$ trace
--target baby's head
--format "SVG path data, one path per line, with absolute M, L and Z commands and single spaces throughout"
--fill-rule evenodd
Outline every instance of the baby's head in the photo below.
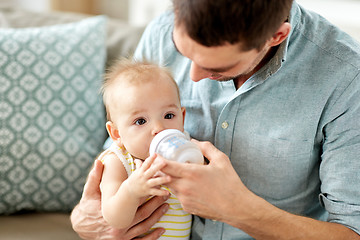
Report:
M 110 136 L 117 145 L 125 147 L 130 154 L 139 159 L 144 159 L 149 156 L 148 150 L 152 139 L 159 132 L 165 129 L 177 129 L 184 132 L 183 128 L 185 113 L 185 109 L 181 107 L 179 91 L 176 83 L 167 69 L 150 63 L 130 61 L 126 59 L 122 59 L 111 67 L 107 73 L 102 88 L 103 100 L 106 108 L 108 121 L 105 125 Z

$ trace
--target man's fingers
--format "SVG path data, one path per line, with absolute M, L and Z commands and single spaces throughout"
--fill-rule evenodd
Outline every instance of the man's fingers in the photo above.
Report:
M 212 159 L 224 159 L 225 156 L 227 158 L 225 154 L 219 150 L 211 143 L 207 141 L 198 141 L 194 139 L 191 140 L 191 141 L 198 145 L 198 146 L 202 152 L 205 158 L 207 158 L 211 163 Z
M 172 180 L 174 180 L 173 178 L 177 178 L 182 177 L 185 172 L 188 172 L 184 170 L 188 169 L 190 166 L 191 165 L 196 165 L 194 164 L 189 164 L 179 163 L 174 161 L 170 161 L 163 158 L 162 156 L 158 155 L 157 159 L 159 162 L 166 163 L 166 165 L 160 170 L 167 175 L 171 176 L 172 178 Z
M 87 198 L 98 197 L 100 189 L 99 187 L 101 180 L 104 167 L 101 161 L 100 160 L 96 160 L 93 168 L 90 172 L 86 183 L 84 187 L 83 197 Z
M 131 228 L 130 228 L 128 232 L 128 236 L 138 236 L 145 233 L 168 211 L 169 205 L 163 202 L 168 198 L 160 197 L 154 197 L 145 203 L 139 208 L 137 212 L 134 220 L 137 224 Z M 163 229 L 157 229 L 152 233 L 146 236 L 146 238 L 141 239 L 156 239 L 163 233 Z
M 143 240 L 153 240 L 157 239 L 162 235 L 163 235 L 165 231 L 166 230 L 162 228 L 158 228 L 156 229 L 155 229 L 149 234 L 144 237 L 140 238 L 136 238 L 134 239 Z
M 135 215 L 133 223 L 136 224 L 143 221 L 148 218 L 152 216 L 153 213 L 158 211 L 158 210 L 164 203 L 170 196 L 168 195 L 166 196 L 158 197 L 154 197 L 143 203 L 138 209 Z M 158 217 L 160 218 L 163 214 L 162 214 Z

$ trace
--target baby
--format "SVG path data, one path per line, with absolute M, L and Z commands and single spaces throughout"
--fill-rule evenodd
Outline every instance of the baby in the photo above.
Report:
M 106 75 L 102 88 L 103 99 L 106 108 L 108 121 L 105 126 L 114 143 L 98 157 L 104 164 L 104 170 L 101 183 L 102 201 L 102 212 L 105 220 L 111 225 L 117 228 L 127 228 L 132 222 L 138 207 L 145 200 L 153 196 L 168 196 L 169 189 L 160 186 L 169 182 L 171 177 L 161 174 L 156 174 L 163 166 L 154 162 L 156 155 L 149 156 L 149 147 L 154 136 L 164 129 L 176 129 L 184 132 L 185 108 L 181 107 L 178 87 L 171 75 L 166 69 L 147 63 L 139 63 L 124 59 L 114 65 Z M 153 228 L 162 227 L 166 230 L 161 239 L 189 239 L 192 216 L 188 213 L 184 212 L 178 199 L 170 192 L 170 197 L 168 201 L 170 207 L 168 211 Z

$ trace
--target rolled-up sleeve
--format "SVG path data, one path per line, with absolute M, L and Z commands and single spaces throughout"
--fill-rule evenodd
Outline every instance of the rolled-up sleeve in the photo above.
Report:
M 338 97 L 331 107 L 331 112 L 327 115 L 328 121 L 326 125 L 323 129 L 325 137 L 324 137 L 322 160 L 320 170 L 321 187 L 320 202 L 329 214 L 328 221 L 338 223 L 346 226 L 360 234 L 360 75 L 358 74 L 355 78 L 344 90 Z
M 328 221 L 338 223 L 348 227 L 356 232 L 360 235 L 360 230 L 359 226 L 360 218 L 360 206 L 358 205 L 354 205 L 338 202 L 334 200 L 330 200 L 325 194 L 320 194 L 320 200 L 321 204 L 329 213 Z

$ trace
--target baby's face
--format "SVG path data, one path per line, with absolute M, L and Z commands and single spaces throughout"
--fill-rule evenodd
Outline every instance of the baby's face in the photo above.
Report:
M 152 140 L 156 134 L 165 129 L 177 129 L 184 132 L 183 124 L 184 124 L 185 109 L 181 107 L 179 97 L 175 85 L 167 76 L 156 75 L 148 77 L 155 78 L 143 83 L 134 85 L 127 83 L 121 87 L 116 91 L 116 101 L 113 105 L 113 111 L 111 111 L 111 117 L 113 122 L 118 128 L 120 137 L 119 141 L 126 148 L 128 152 L 136 158 L 143 159 L 149 157 L 149 147 Z

